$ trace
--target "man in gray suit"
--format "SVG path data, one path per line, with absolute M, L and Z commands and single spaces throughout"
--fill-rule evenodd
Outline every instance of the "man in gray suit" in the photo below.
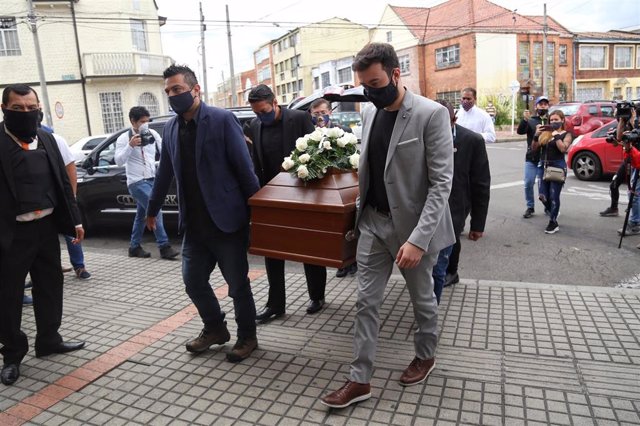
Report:
M 358 53 L 352 66 L 365 89 L 365 93 L 374 106 L 363 111 L 363 133 L 359 172 L 360 197 L 356 221 L 359 237 L 357 253 L 358 273 L 358 291 L 354 338 L 354 359 L 351 364 L 350 377 L 344 386 L 322 398 L 321 402 L 329 407 L 340 408 L 368 399 L 380 324 L 379 309 L 395 261 L 406 282 L 418 327 L 414 336 L 416 356 L 400 377 L 400 385 L 409 386 L 423 382 L 435 366 L 435 353 L 437 345 L 437 304 L 431 274 L 440 250 L 454 243 L 455 237 L 448 205 L 453 175 L 453 149 L 451 129 L 447 109 L 437 103 L 409 92 L 402 86 L 398 58 L 391 44 L 370 43 Z

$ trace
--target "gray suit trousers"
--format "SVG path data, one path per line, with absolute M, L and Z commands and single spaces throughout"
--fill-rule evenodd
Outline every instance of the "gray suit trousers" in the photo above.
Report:
M 369 383 L 372 376 L 380 325 L 379 310 L 383 300 L 386 286 L 392 272 L 395 259 L 400 247 L 404 242 L 398 240 L 391 218 L 380 214 L 370 207 L 366 205 L 359 223 L 360 233 L 356 258 L 358 265 L 358 287 L 354 339 L 354 359 L 351 364 L 350 380 L 359 383 Z M 412 301 L 414 314 L 418 327 L 414 335 L 414 343 L 416 356 L 422 359 L 434 358 L 438 340 L 437 319 L 437 303 L 433 288 L 432 270 L 437 259 L 438 253 L 424 255 L 418 266 L 412 269 L 401 269 Z

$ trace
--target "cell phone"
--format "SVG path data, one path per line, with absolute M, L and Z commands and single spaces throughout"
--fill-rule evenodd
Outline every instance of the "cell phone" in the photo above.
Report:
M 554 129 L 549 125 L 544 125 L 540 127 L 540 130 L 543 131 L 550 131 Z

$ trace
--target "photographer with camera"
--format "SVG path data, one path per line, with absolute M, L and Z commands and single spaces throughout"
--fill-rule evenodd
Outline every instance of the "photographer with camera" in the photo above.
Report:
M 125 166 L 128 190 L 136 201 L 137 205 L 136 215 L 134 220 L 129 250 L 129 257 L 149 258 L 151 254 L 142 248 L 141 242 L 145 227 L 148 202 L 153 188 L 156 171 L 156 156 L 160 153 L 162 139 L 156 131 L 149 129 L 150 115 L 149 111 L 143 106 L 135 106 L 130 109 L 129 116 L 132 128 L 118 137 L 116 144 L 115 161 L 118 166 Z M 174 259 L 179 253 L 170 246 L 168 237 L 164 228 L 161 214 L 158 214 L 154 233 L 161 257 L 165 259 Z
M 631 167 L 629 189 L 629 206 L 631 215 L 627 214 L 623 228 L 617 231 L 621 235 L 631 235 L 640 233 L 640 198 L 639 189 L 637 185 L 638 173 L 640 169 L 640 124 L 638 121 L 640 110 L 640 101 L 636 101 L 630 102 L 619 102 L 616 106 L 616 118 L 618 122 L 615 139 L 611 136 L 607 137 L 607 142 L 615 144 L 622 143 L 625 155 L 625 163 L 630 163 Z

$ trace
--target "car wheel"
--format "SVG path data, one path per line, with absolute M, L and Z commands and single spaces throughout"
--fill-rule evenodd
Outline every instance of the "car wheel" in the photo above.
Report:
M 599 179 L 602 174 L 602 169 L 600 161 L 594 153 L 584 151 L 577 154 L 574 159 L 572 168 L 576 177 L 580 180 L 591 181 Z

